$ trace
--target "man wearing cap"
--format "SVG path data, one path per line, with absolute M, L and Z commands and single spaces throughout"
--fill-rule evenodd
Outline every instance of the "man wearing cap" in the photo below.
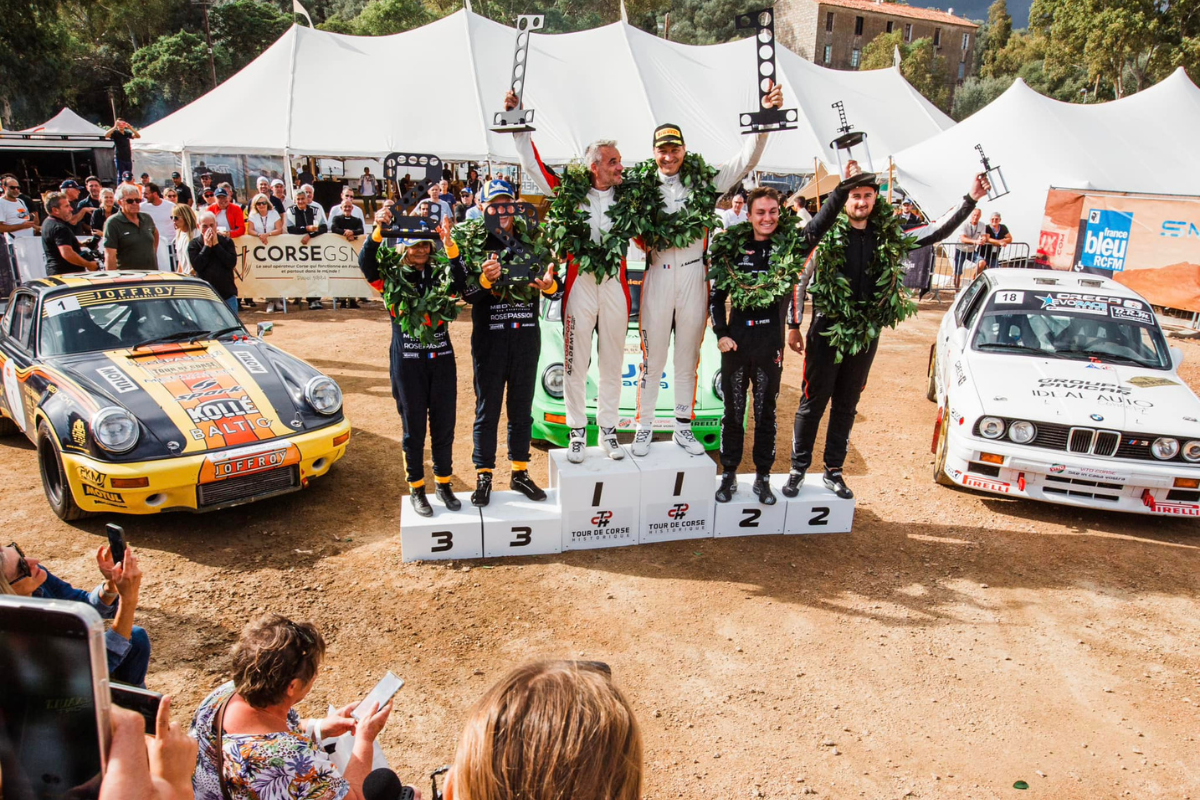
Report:
M 918 227 L 922 224 L 920 216 L 916 212 L 912 201 L 908 198 L 904 198 L 901 203 L 898 218 L 903 230 L 907 230 Z
M 212 186 L 212 175 L 207 169 L 203 169 L 198 176 L 200 183 L 195 186 L 195 196 L 197 199 L 197 207 L 201 207 L 200 198 L 203 198 L 205 191 L 211 189 L 215 191 L 215 187 Z
M 72 179 L 66 179 L 60 185 L 60 192 L 65 192 L 72 208 L 71 214 L 65 221 L 70 224 L 77 235 L 84 236 L 91 234 L 89 222 L 92 209 L 82 205 L 79 201 L 82 192 L 82 188 L 79 183 Z
M 983 174 L 977 175 L 962 203 L 947 219 L 905 232 L 885 201 L 878 200 L 878 182 L 874 173 L 861 173 L 853 160 L 847 166 L 848 199 L 833 228 L 812 257 L 796 290 L 788 319 L 788 346 L 804 356 L 802 399 L 796 413 L 789 479 L 781 492 L 788 497 L 796 497 L 812 460 L 816 436 L 827 405 L 832 401 L 824 452 L 824 485 L 845 500 L 854 497 L 842 474 L 858 403 L 868 378 L 883 327 L 892 327 L 916 309 L 904 295 L 899 263 L 911 249 L 933 245 L 952 233 L 970 214 L 989 186 Z M 804 341 L 799 330 L 806 293 L 811 286 L 814 316 Z M 876 263 L 876 249 L 895 253 L 893 258 Z M 909 307 L 900 313 L 892 312 L 897 294 Z M 871 318 L 878 313 L 888 313 L 888 319 Z M 906 244 L 911 236 L 918 238 L 912 248 Z M 890 270 L 894 279 L 885 280 Z
M 446 323 L 439 320 L 431 344 L 424 344 L 393 321 L 391 326 L 390 373 L 392 391 L 402 422 L 402 447 L 412 506 L 420 516 L 433 516 L 433 510 L 426 496 L 423 463 L 426 432 L 429 432 L 437 496 L 450 511 L 462 508 L 451 487 L 457 384 L 455 356 Z M 406 269 L 406 276 L 416 292 L 424 292 L 438 277 L 430 264 L 433 248 L 430 240 L 399 239 L 396 248 Z M 384 209 L 376 213 L 374 230 L 359 253 L 359 266 L 368 283 L 382 294 L 386 289 L 379 269 L 378 252 L 383 240 L 383 229 L 390 223 L 390 212 Z M 447 256 L 454 259 L 458 254 L 457 246 L 450 237 L 450 224 L 446 219 L 440 231 Z M 312 208 L 297 194 L 297 209 Z M 389 313 L 395 316 L 395 310 L 389 307 Z
M 609 243 L 619 249 L 620 264 L 616 275 L 604 276 L 588 271 L 581 271 L 575 253 L 560 254 L 567 262 L 562 315 L 564 330 L 564 399 L 567 425 L 569 429 L 568 458 L 572 463 L 581 463 L 586 455 L 588 419 L 586 397 L 587 375 L 591 357 L 592 339 L 596 334 L 599 367 L 596 422 L 599 429 L 598 441 L 608 457 L 615 460 L 623 459 L 625 454 L 616 437 L 622 381 L 621 372 L 630 311 L 630 297 L 627 283 L 625 257 L 629 238 L 623 237 L 620 243 Z M 577 207 L 588 218 L 591 245 L 604 245 L 615 225 L 610 213 L 617 199 L 617 190 L 623 180 L 623 164 L 614 140 L 599 140 L 587 146 L 583 159 L 591 184 Z M 524 172 L 546 196 L 555 196 L 571 173 L 561 177 L 542 162 L 528 131 L 514 133 L 514 142 Z M 517 106 L 517 97 L 511 90 L 505 97 L 505 108 L 510 111 Z
M 469 187 L 465 186 L 460 190 L 459 197 L 459 201 L 454 206 L 454 216 L 456 223 L 465 222 L 469 211 L 475 204 L 474 194 Z
M 514 287 L 498 286 L 504 263 L 509 260 L 508 246 L 488 230 L 480 253 L 469 254 L 483 263 L 466 263 L 466 254 L 451 260 L 462 297 L 472 305 L 472 358 L 476 404 L 472 457 L 477 473 L 477 487 L 471 498 L 474 506 L 488 506 L 496 457 L 498 426 L 507 388 L 508 454 L 512 467 L 511 488 L 538 502 L 547 497 L 529 475 L 532 411 L 541 341 L 538 323 L 540 296 L 524 301 L 510 294 Z M 516 192 L 506 181 L 492 180 L 480 191 L 485 205 L 509 204 L 515 200 Z M 558 299 L 563 293 L 552 271 L 548 269 L 544 275 L 529 282 L 529 286 L 548 299 Z M 466 242 L 484 221 L 466 223 L 455 229 L 455 240 Z M 513 216 L 498 216 L 499 224 L 510 233 L 514 230 Z
M 708 292 L 705 260 L 708 232 L 718 224 L 710 189 L 703 201 L 684 178 L 685 161 L 696 175 L 703 175 L 706 168 L 699 156 L 688 156 L 684 136 L 678 125 L 664 124 L 654 129 L 654 160 L 634 168 L 642 180 L 657 181 L 660 195 L 635 212 L 652 220 L 659 232 L 643 238 L 647 248 L 647 260 L 641 297 L 639 321 L 643 355 L 641 376 L 639 380 L 637 426 L 631 450 L 636 457 L 649 454 L 661 380 L 674 333 L 674 441 L 692 455 L 702 455 L 705 447 L 693 435 L 692 422 L 700 348 L 706 326 Z M 717 197 L 737 185 L 758 162 L 767 144 L 768 133 L 760 133 L 747 139 L 739 153 L 717 169 L 712 181 Z M 681 247 L 661 231 L 676 218 L 685 219 L 685 214 L 708 223 L 698 237 Z M 782 108 L 782 88 L 774 84 L 764 100 L 765 107 Z M 692 202 L 708 204 L 706 208 L 691 209 Z
M 216 217 L 218 228 L 224 228 L 230 237 L 235 238 L 245 235 L 246 230 L 244 214 L 241 207 L 231 202 L 229 192 L 224 188 L 219 188 L 214 192 L 215 204 L 209 206 L 208 210 Z
M 271 191 L 268 197 L 274 208 L 283 218 L 286 214 L 286 185 L 283 180 L 277 178 L 271 181 Z
M 182 181 L 180 172 L 172 172 L 171 177 L 176 193 L 178 203 L 190 206 L 193 206 L 193 194 L 191 189 Z

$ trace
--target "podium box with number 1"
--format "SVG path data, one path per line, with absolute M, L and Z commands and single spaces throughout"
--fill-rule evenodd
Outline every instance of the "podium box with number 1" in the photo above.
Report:
M 608 458 L 599 447 L 588 448 L 584 461 L 578 464 L 569 462 L 565 448 L 550 451 L 549 487 L 557 491 L 562 511 L 562 550 L 594 549 L 637 544 L 641 506 L 641 473 L 626 449 L 626 458 L 616 461 Z

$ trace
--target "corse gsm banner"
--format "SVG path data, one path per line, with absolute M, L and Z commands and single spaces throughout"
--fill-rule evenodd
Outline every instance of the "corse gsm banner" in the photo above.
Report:
M 1173 195 L 1155 195 L 1052 188 L 1048 193 L 1038 249 L 1038 262 L 1056 269 L 1089 272 L 1111 277 L 1146 297 L 1153 305 L 1200 312 L 1200 197 Z
M 351 242 L 338 235 L 329 233 L 311 238 L 306 245 L 300 236 L 288 234 L 270 237 L 266 245 L 256 236 L 242 236 L 234 240 L 239 257 L 237 275 L 241 295 L 252 297 L 309 297 L 372 298 L 378 296 L 365 280 L 358 266 L 358 254 L 365 240 L 361 235 Z

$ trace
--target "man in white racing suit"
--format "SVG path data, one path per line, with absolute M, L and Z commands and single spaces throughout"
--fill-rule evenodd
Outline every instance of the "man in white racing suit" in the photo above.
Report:
M 647 456 L 651 443 L 661 376 L 665 367 L 672 329 L 674 333 L 674 441 L 692 455 L 703 455 L 704 447 L 691 432 L 699 355 L 707 319 L 708 289 L 705 260 L 707 233 L 686 245 L 648 253 L 640 304 L 640 326 L 643 356 L 642 375 L 639 383 L 637 425 L 632 450 L 634 456 Z M 682 133 L 676 125 L 665 124 L 654 131 L 654 158 L 666 215 L 680 212 L 691 197 L 693 191 L 682 182 L 681 171 L 687 152 Z M 748 139 L 738 154 L 719 167 L 714 181 L 719 196 L 741 181 L 758 163 L 767 144 L 768 133 L 760 133 Z M 782 108 L 782 88 L 775 84 L 764 100 L 764 107 Z
M 583 462 L 587 441 L 586 381 L 590 362 L 593 332 L 597 333 L 599 366 L 597 423 L 599 443 L 609 457 L 617 461 L 625 456 L 616 436 L 622 380 L 623 354 L 630 312 L 630 297 L 623 256 L 618 276 L 600 279 L 590 273 L 580 273 L 574 259 L 568 257 L 563 299 L 564 349 L 564 398 L 569 435 L 568 458 L 573 463 Z M 623 166 L 615 142 L 602 139 L 588 146 L 583 159 L 591 174 L 592 185 L 580 207 L 589 214 L 592 242 L 599 243 L 603 234 L 611 230 L 613 224 L 608 212 L 614 202 L 616 188 L 622 181 Z M 542 162 L 528 131 L 513 134 L 523 172 L 548 196 L 553 196 L 561 183 L 559 176 Z M 506 109 L 516 108 L 516 96 L 510 92 L 506 99 Z

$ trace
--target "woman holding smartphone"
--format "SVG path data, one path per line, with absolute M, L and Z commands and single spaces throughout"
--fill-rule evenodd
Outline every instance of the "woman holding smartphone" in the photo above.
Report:
M 196 800 L 257 800 L 284 796 L 296 800 L 363 800 L 362 785 L 371 770 L 375 740 L 390 715 L 391 703 L 380 709 L 373 703 L 357 722 L 351 715 L 358 703 L 350 704 L 327 718 L 301 720 L 294 707 L 308 695 L 314 685 L 325 650 L 324 639 L 312 623 L 294 622 L 278 615 L 267 615 L 248 624 L 233 649 L 233 680 L 217 688 L 202 702 L 193 719 L 191 734 L 200 744 L 193 784 Z M 344 773 L 340 774 L 318 743 L 323 739 L 353 731 L 355 743 Z

